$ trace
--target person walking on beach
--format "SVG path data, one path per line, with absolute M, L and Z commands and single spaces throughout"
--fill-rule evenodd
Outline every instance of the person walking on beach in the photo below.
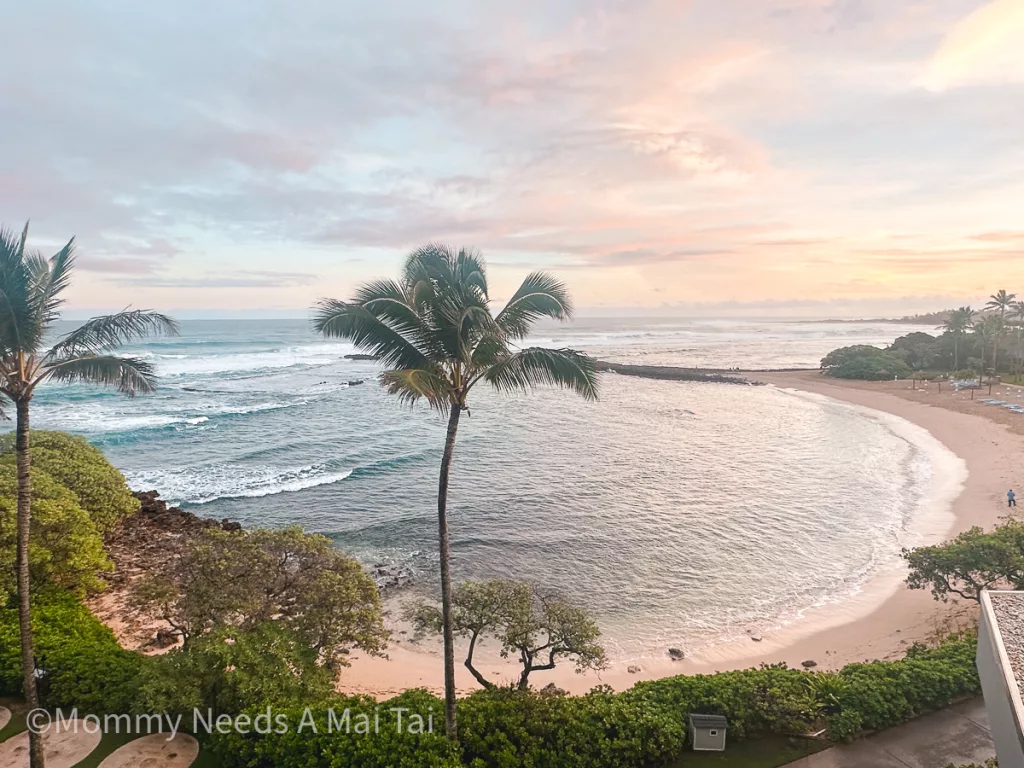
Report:
M 1010 489 L 1007 494 L 1008 503 L 1008 507 L 1016 507 L 1015 495 L 1014 490 Z

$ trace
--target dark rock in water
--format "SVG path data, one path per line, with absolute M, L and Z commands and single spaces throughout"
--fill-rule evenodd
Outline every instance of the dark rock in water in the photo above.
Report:
M 684 653 L 681 649 L 677 648 L 668 648 L 668 654 L 673 661 L 683 660 L 684 656 Z
M 629 665 L 626 671 L 630 674 L 636 674 L 641 672 L 641 667 L 634 665 Z
M 413 579 L 413 572 L 409 567 L 393 564 L 377 563 L 370 570 L 370 574 L 376 583 L 379 591 L 401 588 L 411 583 Z
M 554 683 L 550 683 L 539 690 L 539 693 L 543 695 L 552 696 L 564 696 L 569 695 L 567 691 L 558 687 Z
M 358 360 L 373 361 L 377 360 L 377 356 L 370 354 L 346 354 L 343 359 L 354 360 Z
M 812 660 L 806 660 L 802 662 L 802 666 L 806 669 L 814 668 L 814 667 L 818 666 L 816 661 Z
M 364 383 L 364 380 L 352 380 L 348 381 L 348 386 L 353 386 L 360 385 Z
M 230 531 L 241 530 L 241 524 L 224 519 L 220 521 L 199 517 L 176 506 L 170 506 L 160 498 L 157 490 L 132 492 L 134 497 L 140 502 L 139 516 L 146 519 L 150 524 L 161 529 L 185 532 L 193 530 L 218 527 Z

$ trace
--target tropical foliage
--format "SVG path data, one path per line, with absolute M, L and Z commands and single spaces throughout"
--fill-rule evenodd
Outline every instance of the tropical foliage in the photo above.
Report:
M 281 622 L 267 621 L 247 630 L 224 625 L 195 639 L 188 648 L 179 648 L 154 658 L 145 665 L 140 676 L 136 710 L 143 712 L 165 712 L 191 715 L 194 709 L 232 715 L 261 702 L 306 702 L 310 704 L 325 700 L 334 690 L 334 672 L 321 664 L 317 649 L 309 645 L 299 633 Z
M 415 250 L 407 259 L 400 280 L 376 280 L 360 288 L 352 300 L 323 299 L 315 308 L 314 328 L 325 336 L 349 340 L 362 350 L 375 356 L 386 369 L 379 378 L 389 392 L 408 403 L 424 400 L 449 418 L 438 488 L 438 536 L 440 568 L 442 631 L 444 646 L 446 731 L 452 741 L 457 738 L 450 542 L 447 515 L 449 475 L 461 413 L 469 411 L 469 394 L 478 383 L 487 384 L 500 392 L 526 391 L 537 385 L 562 386 L 590 400 L 597 397 L 597 377 L 594 359 L 573 350 L 519 346 L 539 318 L 567 321 L 574 311 L 564 283 L 541 271 L 530 274 L 498 314 L 492 314 L 484 259 L 475 251 L 432 244 Z
M 910 570 L 907 580 L 910 589 L 930 589 L 935 599 L 948 600 L 951 595 L 975 601 L 979 600 L 981 589 L 1007 587 L 1024 590 L 1024 523 L 1011 521 L 988 532 L 979 527 L 973 527 L 945 543 L 902 550 Z
M 603 669 L 608 665 L 603 649 L 597 642 L 601 631 L 585 611 L 560 596 L 528 583 L 497 579 L 481 582 L 465 581 L 454 590 L 453 629 L 456 635 L 469 639 L 465 665 L 477 681 L 487 689 L 496 686 L 474 666 L 474 656 L 480 642 L 490 637 L 498 642 L 501 658 L 516 657 L 523 668 L 516 683 L 519 690 L 526 690 L 531 672 L 553 669 L 561 658 L 571 661 L 578 672 Z M 441 610 L 430 604 L 418 604 L 407 614 L 419 630 L 442 632 Z
M 906 377 L 911 372 L 909 366 L 897 356 L 879 348 L 867 345 L 855 345 L 831 351 L 821 362 L 821 369 L 827 375 L 839 378 L 875 380 L 883 380 Z
M 166 622 L 182 637 L 186 649 L 207 632 L 226 630 L 248 632 L 257 630 L 269 623 L 285 628 L 313 652 L 316 662 L 330 668 L 346 665 L 345 656 L 352 647 L 374 654 L 382 652 L 388 636 L 383 626 L 377 585 L 357 561 L 338 552 L 326 537 L 304 533 L 299 527 L 278 530 L 225 531 L 210 527 L 188 542 L 181 556 L 170 561 L 162 570 L 147 577 L 138 585 L 135 599 Z
M 265 718 L 268 706 L 290 726 L 285 733 L 259 731 L 199 734 L 224 768 L 380 768 L 395 766 L 432 768 L 533 766 L 537 768 L 629 768 L 640 765 L 664 765 L 687 751 L 686 716 L 693 711 L 728 717 L 731 740 L 794 735 L 825 724 L 833 741 L 852 738 L 865 729 L 881 729 L 947 705 L 980 689 L 975 666 L 976 639 L 973 634 L 951 636 L 933 649 L 914 645 L 903 660 L 849 665 L 838 672 L 807 672 L 778 665 L 710 675 L 680 676 L 639 683 L 620 694 L 603 687 L 579 697 L 502 689 L 482 691 L 460 700 L 460 745 L 449 744 L 439 731 L 444 702 L 426 691 L 409 691 L 387 701 L 328 693 L 315 668 L 297 676 L 292 665 L 312 662 L 280 627 L 260 627 L 243 636 L 238 650 L 208 634 L 193 647 L 198 653 L 178 651 L 167 657 L 147 657 L 120 648 L 112 635 L 70 593 L 40 593 L 34 604 L 40 668 L 46 670 L 41 691 L 46 706 L 79 707 L 79 713 L 147 712 L 164 707 L 173 712 L 198 703 Z M 0 696 L 18 695 L 22 686 L 16 610 L 0 609 Z M 298 730 L 308 705 L 316 728 Z M 422 728 L 410 727 L 415 717 L 422 719 Z M 369 731 L 378 715 L 380 732 Z M 400 715 L 406 727 L 396 727 Z
M 33 430 L 31 434 L 31 456 L 33 470 L 44 472 L 73 493 L 99 532 L 107 533 L 122 519 L 138 511 L 139 503 L 128 488 L 123 474 L 108 461 L 100 449 L 90 444 L 85 438 L 61 432 Z M 14 435 L 0 435 L 0 455 L 14 455 Z
M 0 406 L 4 398 L 13 404 L 16 415 L 15 449 L 17 468 L 17 494 L 15 540 L 15 568 L 21 631 L 20 642 L 23 664 L 25 694 L 30 708 L 39 706 L 36 690 L 30 608 L 30 539 L 32 499 L 29 408 L 38 387 L 48 382 L 72 384 L 86 383 L 110 386 L 127 395 L 150 392 L 156 387 L 153 366 L 140 358 L 114 356 L 116 347 L 151 333 L 176 333 L 177 325 L 162 314 L 136 310 L 93 319 L 50 343 L 76 263 L 73 239 L 49 259 L 27 246 L 27 224 L 20 236 L 0 227 Z M 31 733 L 29 757 L 31 768 L 43 768 L 44 762 L 41 736 Z
M 29 569 L 33 591 L 47 590 L 57 586 L 79 594 L 97 591 L 103 587 L 102 573 L 111 570 L 112 566 L 104 550 L 100 532 L 76 495 L 43 470 L 33 467 L 31 473 L 33 488 L 33 518 L 29 546 Z M 14 455 L 8 453 L 0 456 L 0 605 L 6 605 L 17 592 L 15 561 L 16 555 L 17 480 Z

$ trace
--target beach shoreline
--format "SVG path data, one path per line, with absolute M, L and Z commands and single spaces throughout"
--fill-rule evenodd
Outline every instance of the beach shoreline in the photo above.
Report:
M 639 681 L 681 674 L 709 673 L 780 662 L 796 667 L 813 660 L 816 669 L 836 669 L 855 661 L 899 658 L 913 642 L 925 642 L 974 623 L 977 611 L 973 603 L 935 601 L 928 591 L 912 591 L 901 585 L 905 571 L 889 568 L 874 574 L 858 593 L 842 601 L 804 611 L 802 618 L 760 635 L 760 642 L 748 637 L 705 648 L 676 663 L 666 657 L 617 661 L 602 673 L 575 674 L 570 662 L 530 677 L 535 688 L 551 684 L 575 694 L 582 693 L 597 685 L 608 685 L 619 691 Z M 920 533 L 923 543 L 942 541 L 975 525 L 991 527 L 1005 514 L 1005 490 L 1022 484 L 1024 470 L 1014 466 L 1013 457 L 1024 453 L 1024 419 L 969 400 L 969 396 L 909 382 L 852 382 L 826 378 L 815 372 L 757 372 L 758 379 L 781 389 L 821 396 L 893 416 L 925 430 L 967 466 L 966 478 L 950 505 L 948 517 L 934 516 Z M 386 659 L 352 655 L 352 666 L 342 672 L 338 688 L 344 692 L 386 697 L 414 687 L 442 691 L 441 651 L 435 641 L 412 643 L 410 629 L 394 621 L 395 639 Z M 478 669 L 498 684 L 513 679 L 518 665 L 486 651 L 478 654 Z M 457 687 L 463 695 L 480 687 L 457 661 Z M 630 666 L 640 666 L 640 673 L 629 673 Z

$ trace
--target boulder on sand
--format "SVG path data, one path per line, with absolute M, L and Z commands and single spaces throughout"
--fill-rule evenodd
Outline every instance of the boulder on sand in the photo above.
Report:
M 668 649 L 668 654 L 670 658 L 674 661 L 682 660 L 684 657 L 684 653 L 681 649 L 672 647 Z

